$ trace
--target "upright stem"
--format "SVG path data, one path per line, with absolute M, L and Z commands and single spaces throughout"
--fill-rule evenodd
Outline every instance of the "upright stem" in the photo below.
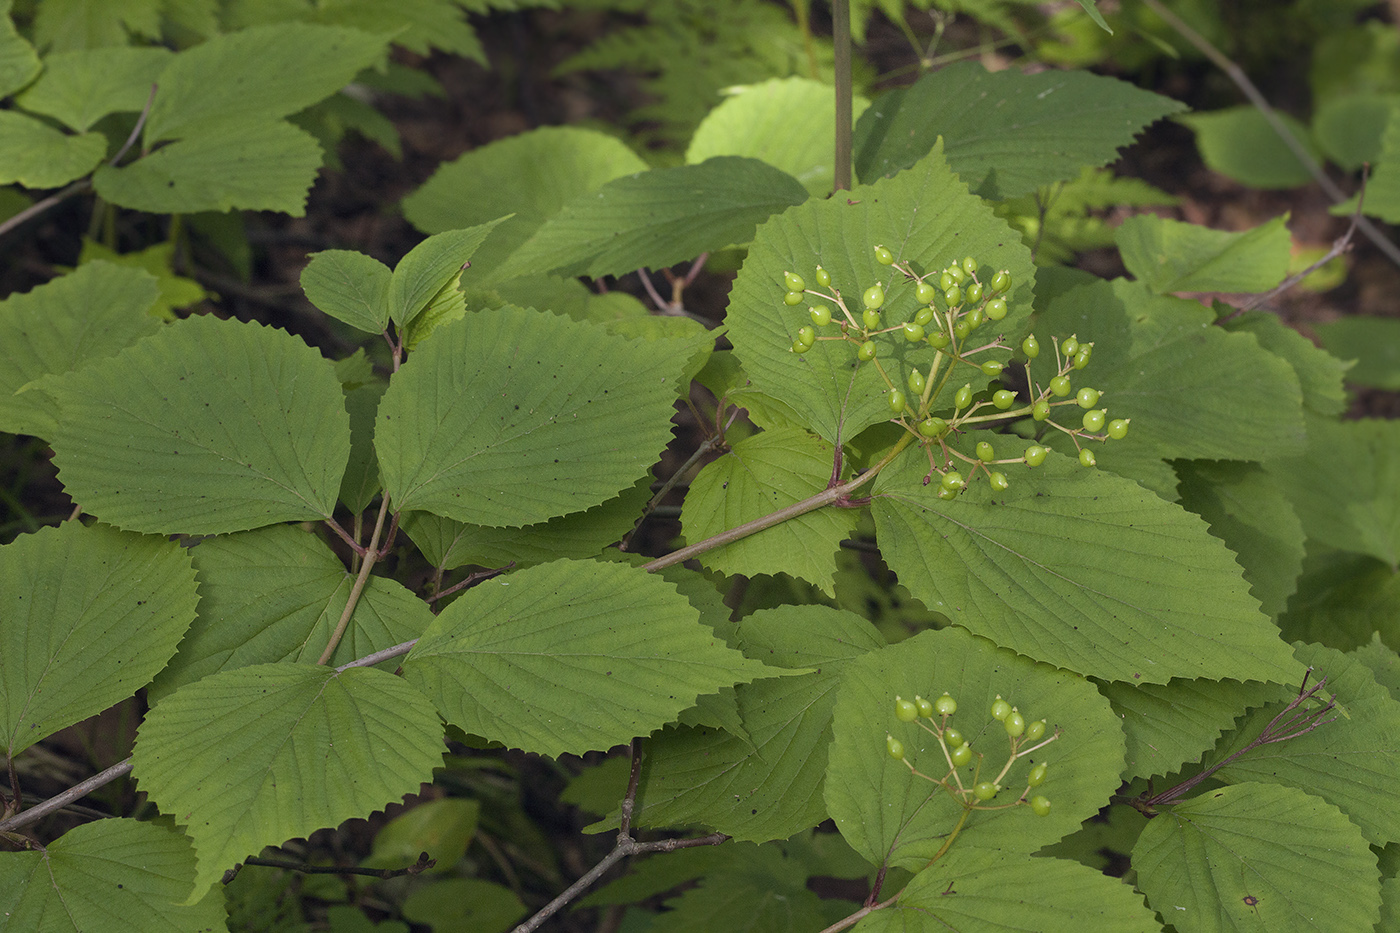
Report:
M 833 26 L 835 106 L 834 190 L 850 190 L 852 183 L 853 88 L 852 80 L 850 10 L 849 0 L 832 0 Z
M 345 632 L 369 576 L 380 555 L 378 550 L 389 503 L 387 494 L 383 497 L 370 543 L 365 551 L 364 559 L 340 619 L 317 663 L 323 665 L 328 663 Z

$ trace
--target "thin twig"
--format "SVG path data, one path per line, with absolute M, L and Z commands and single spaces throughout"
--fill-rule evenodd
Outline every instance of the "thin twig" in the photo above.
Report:
M 11 831 L 30 824 L 97 789 L 130 773 L 131 769 L 131 757 L 10 818 L 0 821 L 0 832 Z
M 364 562 L 357 575 L 341 617 L 317 663 L 323 665 L 329 662 L 345 632 L 373 568 L 380 556 L 378 547 L 390 499 L 386 494 L 382 499 L 370 543 L 364 553 Z
M 249 865 L 287 869 L 305 874 L 361 875 L 384 879 L 408 875 L 416 875 L 436 865 L 436 860 L 428 858 L 427 853 L 423 851 L 414 865 L 399 869 L 380 869 L 349 866 L 316 866 L 289 860 L 252 857 L 243 860 L 243 865 Z
M 463 580 L 444 590 L 439 591 L 427 597 L 425 601 L 432 603 L 453 594 L 482 580 L 491 578 L 515 567 L 516 561 L 511 561 L 505 566 L 471 573 Z

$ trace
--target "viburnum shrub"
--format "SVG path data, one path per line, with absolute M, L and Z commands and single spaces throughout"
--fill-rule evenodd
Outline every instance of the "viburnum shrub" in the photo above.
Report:
M 1290 240 L 1281 222 L 1233 235 L 1143 215 L 1117 242 L 1130 278 L 1101 279 L 1034 254 L 1025 204 L 1093 178 L 1144 127 L 1182 104 L 1084 71 L 995 72 L 961 61 L 864 105 L 813 76 L 760 75 L 712 107 L 674 163 L 652 168 L 616 134 L 545 127 L 466 152 L 402 203 L 424 240 L 391 265 L 350 249 L 314 253 L 300 278 L 327 347 L 255 322 L 168 314 L 155 277 L 114 251 L 0 303 L 0 429 L 40 439 L 77 511 L 0 545 L 0 731 L 9 769 L 0 833 L 0 930 L 365 929 L 371 915 L 396 929 L 535 930 L 566 906 L 630 905 L 626 929 L 1161 931 L 1390 929 L 1397 915 L 1400 769 L 1396 593 L 1400 435 L 1394 422 L 1344 420 L 1346 365 L 1266 313 L 1176 297 L 1178 291 L 1242 294 L 1284 287 Z M 279 95 L 298 80 L 290 41 L 268 41 L 283 69 L 243 55 L 276 30 L 266 23 L 147 60 L 97 130 L 24 83 L 60 78 L 73 61 L 3 29 L 15 95 L 0 117 L 93 150 L 98 192 L 134 185 L 146 210 L 178 213 L 230 206 L 193 183 L 229 137 L 297 139 Z M 132 755 L 43 802 L 24 796 L 45 738 L 135 696 L 143 704 Z M 518 800 L 521 753 L 545 759 L 616 846 L 570 885 Z M 685 291 L 705 262 L 738 244 L 721 343 L 685 313 Z M 411 808 L 383 823 L 367 856 L 296 841 L 422 793 Z M 40 819 L 128 776 L 143 800 L 58 833 Z M 636 525 L 678 488 L 683 545 L 654 557 L 632 552 Z M 382 52 L 385 36 L 299 24 L 290 36 L 361 49 L 355 67 L 323 69 L 318 96 Z M 659 315 L 601 281 L 686 263 Z M 701 425 L 681 467 L 655 476 L 679 404 Z M 248 111 L 173 128 L 214 90 Z M 808 881 L 836 877 L 862 890 L 856 901 L 818 897 Z M 128 56 L 90 50 L 82 76 Z M 474 835 L 492 839 L 487 858 L 466 854 Z M 126 154 L 144 119 L 151 146 Z M 175 84 L 136 95 L 152 73 Z

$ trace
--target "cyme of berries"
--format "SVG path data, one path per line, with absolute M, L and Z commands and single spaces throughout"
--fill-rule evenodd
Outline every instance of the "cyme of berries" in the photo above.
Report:
M 1008 744 L 1005 762 L 998 768 L 980 748 L 976 749 L 952 722 L 958 710 L 957 700 L 946 691 L 931 701 L 918 694 L 911 700 L 894 696 L 895 729 L 915 727 L 924 731 L 937 742 L 937 752 L 925 742 L 910 744 L 892 731 L 886 731 L 886 750 L 891 758 L 904 764 L 912 775 L 930 782 L 956 798 L 969 810 L 999 810 L 1025 805 L 1038 817 L 1050 813 L 1050 800 L 1041 793 L 1031 793 L 1045 784 L 1050 771 L 1047 762 L 1030 760 L 1023 777 L 1018 779 L 1016 765 L 1059 738 L 1058 731 L 1048 736 L 1046 719 L 1028 720 L 1017 707 L 998 693 L 987 709 L 993 722 L 999 722 Z M 908 755 L 907 747 L 941 759 L 925 773 Z M 1024 785 L 1024 789 L 1014 800 L 1001 796 L 1004 790 Z M 985 737 L 978 744 L 989 746 L 993 740 L 985 728 L 977 728 L 976 735 Z

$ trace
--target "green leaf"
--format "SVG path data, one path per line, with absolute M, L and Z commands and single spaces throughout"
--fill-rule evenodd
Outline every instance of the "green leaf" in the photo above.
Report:
M 1390 109 L 1381 139 L 1380 153 L 1375 156 L 1376 168 L 1366 185 L 1364 211 L 1368 215 L 1378 217 L 1390 224 L 1400 220 L 1400 106 Z M 1332 213 L 1341 216 L 1347 216 L 1355 212 L 1358 198 L 1354 196 L 1346 201 L 1333 206 Z
M 773 848 L 758 849 L 757 857 L 743 858 L 701 878 L 698 885 L 665 902 L 664 926 L 667 933 L 710 933 L 721 930 L 737 933 L 804 933 L 825 927 L 856 905 L 823 899 L 806 887 L 804 878 Z
M 152 317 L 169 322 L 178 318 L 173 309 L 191 307 L 210 296 L 195 279 L 178 275 L 173 268 L 176 243 L 169 240 L 153 244 L 139 251 L 122 254 L 94 240 L 85 238 L 79 257 L 79 266 L 101 261 L 143 270 L 156 277 L 159 293 L 157 300 L 148 312 Z
M 1284 324 L 1276 313 L 1252 311 L 1237 315 L 1220 323 L 1227 331 L 1249 333 L 1257 339 L 1262 347 L 1287 361 L 1293 368 L 1302 388 L 1304 409 L 1315 413 L 1332 416 L 1339 415 L 1348 407 L 1348 399 L 1343 380 L 1351 365 L 1336 357 L 1347 357 L 1328 344 L 1327 330 L 1331 325 L 1314 325 L 1313 329 L 1333 353 L 1323 350 L 1295 329 Z M 1400 352 L 1394 356 L 1394 365 L 1400 365 Z M 1358 318 L 1346 318 L 1342 321 L 1356 321 Z M 1400 331 L 1393 335 L 1400 341 Z
M 834 89 L 828 84 L 806 78 L 773 78 L 763 83 L 729 88 L 727 98 L 711 111 L 699 125 L 686 150 L 686 163 L 695 165 L 717 156 L 742 156 L 760 160 L 795 178 L 814 197 L 830 194 L 833 182 Z M 858 94 L 853 103 L 854 117 L 858 117 L 870 103 Z
M 312 136 L 284 121 L 219 124 L 197 134 L 169 144 L 123 167 L 101 166 L 93 175 L 94 189 L 105 199 L 123 207 L 155 213 L 188 213 L 236 209 L 278 211 L 297 216 L 304 215 L 306 197 L 321 163 L 321 149 Z
M 1020 238 L 952 175 L 937 148 L 924 162 L 892 179 L 853 189 L 845 197 L 808 201 L 761 226 L 732 290 L 727 318 L 736 355 L 756 390 L 788 406 L 799 423 L 828 441 L 844 443 L 871 425 L 890 419 L 885 383 L 873 366 L 855 366 L 855 348 L 843 341 L 820 341 L 806 354 L 790 352 L 799 328 L 811 323 L 805 307 L 783 304 L 783 275 L 787 270 L 801 275 L 811 284 L 818 263 L 830 273 L 834 286 L 850 300 L 878 281 L 884 285 L 887 298 L 882 312 L 889 323 L 907 320 L 914 314 L 914 291 L 900 273 L 875 262 L 872 247 L 881 243 L 920 273 L 942 268 L 970 254 L 986 269 L 1008 269 L 1012 277 L 1008 316 L 998 327 L 1017 341 L 1028 320 L 1035 270 Z M 894 381 L 901 383 L 908 368 L 917 365 L 927 373 L 937 354 L 927 343 L 911 344 L 893 335 L 882 338 L 881 359 Z M 936 406 L 951 405 L 954 383 L 936 400 Z M 990 377 L 974 378 L 974 390 L 986 385 Z M 807 295 L 809 305 L 819 303 L 815 295 Z
M 1144 214 L 1128 218 L 1117 228 L 1116 241 L 1128 272 L 1154 292 L 1263 292 L 1277 285 L 1287 274 L 1292 240 L 1283 215 L 1247 231 L 1235 233 Z
M 441 329 L 394 376 L 379 408 L 375 437 L 384 487 L 399 510 L 424 510 L 472 524 L 519 527 L 600 505 L 638 480 L 669 440 L 675 374 L 686 360 L 674 347 L 620 339 L 597 327 L 546 314 L 508 307 L 474 313 Z
M 401 904 L 404 919 L 438 930 L 469 930 L 484 933 L 503 933 L 529 912 L 509 887 L 475 878 L 449 878 L 413 888 Z
M 116 356 L 85 367 L 53 386 L 62 414 L 53 441 L 62 481 L 87 512 L 119 527 L 142 532 L 219 534 L 287 521 L 330 518 L 351 445 L 342 391 L 329 363 L 298 339 L 264 326 L 197 316 L 167 327 Z
M 354 579 L 333 552 L 315 536 L 292 526 L 280 525 L 203 541 L 191 551 L 200 585 L 200 612 L 176 655 L 151 688 L 151 701 L 160 701 L 177 688 L 218 672 L 278 661 L 316 662 L 342 616 Z M 433 619 L 426 605 L 397 581 L 372 575 L 368 580 L 341 641 L 329 662 L 333 667 L 418 637 Z M 385 662 L 391 672 L 398 661 Z
M 1314 325 L 1313 329 L 1326 349 L 1341 360 L 1354 360 L 1355 364 L 1347 373 L 1348 381 L 1364 386 L 1392 391 L 1400 391 L 1400 321 L 1388 318 L 1349 316 L 1336 321 Z
M 146 313 L 158 296 L 155 279 L 141 271 L 99 262 L 86 264 L 71 273 L 0 302 L 0 345 L 7 347 L 8 364 L 0 368 L 0 430 L 51 437 L 56 427 L 57 405 L 52 396 L 35 381 L 46 375 L 67 373 L 113 354 L 160 329 L 158 322 Z
M 589 558 L 598 555 L 605 547 L 618 541 L 634 527 L 651 497 L 651 477 L 647 474 L 620 495 L 592 508 L 519 528 L 497 528 L 461 523 L 426 512 L 407 513 L 400 525 L 434 566 L 452 569 L 468 565 L 502 567 L 513 562 L 519 566 L 542 563 L 562 558 Z
M 0 110 L 0 185 L 17 183 L 32 188 L 55 188 L 88 174 L 101 162 L 107 151 L 107 137 L 95 132 L 69 136 L 40 121 L 11 110 Z
M 1222 933 L 1251 930 L 1345 933 L 1371 929 L 1379 915 L 1380 894 L 1376 859 L 1358 829 L 1338 809 L 1296 787 L 1244 784 L 1210 791 L 1160 813 L 1144 827 L 1131 859 L 1149 903 L 1181 933 Z
M 31 44 L 18 34 L 10 16 L 6 15 L 0 18 L 0 96 L 9 96 L 27 86 L 41 70 L 41 63 Z
M 1159 933 L 1161 926 L 1131 886 L 1073 861 L 968 849 L 956 844 L 940 861 L 915 876 L 888 912 L 896 916 L 879 918 L 886 925 L 861 923 L 857 929 L 918 931 L 965 930 L 981 933 L 1018 933 L 1029 930 L 1111 930 L 1117 933 Z
M 355 513 L 363 512 L 380 492 L 380 478 L 373 440 L 374 427 L 378 405 L 388 385 L 381 382 L 371 382 L 346 391 L 346 404 L 350 417 L 352 445 L 351 453 L 338 496 L 340 502 Z
M 1320 419 L 1310 420 L 1307 451 L 1300 456 L 1274 461 L 1266 466 L 1282 482 L 1309 538 L 1327 546 L 1374 556 L 1394 570 L 1400 567 L 1400 498 L 1393 494 L 1400 485 L 1400 422 L 1377 419 L 1342 422 Z M 1346 477 L 1344 482 L 1318 482 L 1318 477 L 1332 475 Z
M 527 4 L 512 2 L 443 2 L 439 0 L 397 0 L 389 5 L 379 0 L 339 0 L 332 4 L 320 4 L 315 12 L 319 22 L 352 27 L 389 36 L 395 44 L 425 57 L 435 48 L 471 59 L 485 66 L 487 59 L 480 40 L 470 23 L 465 21 L 465 11 L 485 14 L 489 9 L 512 10 Z
M 1294 652 L 1299 660 L 1315 670 L 1315 677 L 1328 679 L 1313 706 L 1320 706 L 1330 697 L 1335 698 L 1338 710 L 1321 717 L 1330 721 L 1296 738 L 1257 747 L 1215 773 L 1229 783 L 1253 781 L 1302 787 L 1343 810 L 1372 844 L 1381 845 L 1400 839 L 1400 813 L 1393 807 L 1376 805 L 1400 797 L 1400 705 L 1364 664 L 1333 649 L 1315 645 L 1299 644 Z M 1235 734 L 1216 751 L 1211 760 L 1221 760 L 1257 737 L 1282 710 L 1282 702 L 1253 711 Z
M 158 78 L 159 88 L 147 119 L 143 139 L 147 149 L 159 141 L 192 138 L 213 132 L 224 135 L 233 124 L 245 127 L 267 124 L 303 109 L 343 88 L 362 70 L 382 61 L 388 38 L 353 29 L 296 22 L 283 22 L 216 36 L 176 55 Z
M 383 333 L 389 321 L 389 292 L 392 273 L 383 263 L 362 253 L 345 250 L 328 250 L 312 254 L 300 277 L 301 286 L 308 299 L 321 311 L 359 330 L 373 334 Z
M 824 490 L 832 478 L 833 449 L 830 444 L 799 429 L 777 428 L 739 440 L 722 456 L 706 465 L 691 483 L 681 517 L 687 542 L 695 543 L 791 505 Z M 855 531 L 857 516 L 854 510 L 825 508 L 807 513 L 698 557 L 703 566 L 726 575 L 789 574 L 812 583 L 831 596 L 839 543 Z
M 1372 641 L 1348 653 L 1371 671 L 1378 684 L 1386 688 L 1393 698 L 1400 699 L 1400 655 L 1386 645 L 1378 633 L 1373 633 Z
M 545 756 L 605 749 L 658 729 L 695 701 L 697 695 L 764 675 L 764 666 L 733 651 L 698 622 L 698 612 L 665 581 L 622 565 L 561 560 L 484 582 L 457 599 L 438 616 L 403 663 L 404 678 L 431 696 L 446 720 L 466 731 Z
M 1387 644 L 1400 644 L 1400 575 L 1388 565 L 1372 557 L 1346 552 L 1311 548 L 1296 593 L 1279 622 L 1284 639 L 1314 642 L 1342 650 L 1348 650 L 1367 643 L 1377 632 Z
M 786 606 L 746 615 L 737 625 L 738 646 L 747 656 L 799 673 L 795 676 L 761 678 L 735 688 L 736 703 L 747 737 L 719 733 L 710 728 L 668 729 L 648 744 L 639 796 L 643 823 L 658 827 L 699 824 L 743 840 L 760 842 L 787 838 L 826 819 L 823 786 L 827 747 L 831 740 L 831 717 L 840 677 L 852 660 L 883 646 L 883 641 L 865 620 L 852 613 L 814 606 Z
M 316 665 L 276 663 L 222 672 L 185 687 L 155 706 L 140 727 L 131 763 L 139 787 L 193 838 L 198 861 L 194 891 L 186 903 L 197 901 L 236 863 L 270 845 L 360 816 L 418 789 L 440 763 L 443 749 L 439 720 L 429 701 L 403 680 L 377 669 L 353 668 L 342 672 Z
M 1037 789 L 1054 803 L 1049 815 L 1037 818 L 1027 807 L 971 810 L 962 826 L 955 849 L 1002 850 L 1029 854 L 1077 829 L 1118 787 L 1125 746 L 1117 717 L 1093 685 L 1074 674 L 1012 654 L 960 629 L 931 630 L 857 659 L 845 670 L 835 710 L 825 796 L 830 814 L 850 846 L 873 863 L 919 870 L 937 853 L 965 810 L 944 788 L 916 775 L 886 752 L 887 733 L 904 743 L 906 757 L 925 774 L 941 776 L 949 769 L 937 739 L 918 725 L 895 720 L 894 696 L 936 698 L 947 691 L 959 704 L 950 722 L 987 761 L 983 768 L 1000 770 L 1008 755 L 1008 739 L 1001 724 L 991 719 L 990 704 L 998 693 L 1016 706 L 1028 722 L 1046 718 L 1048 734 L 1061 733 L 1058 738 L 1013 766 L 1001 782 L 1005 788 L 994 803 L 1012 803 L 1024 788 L 1031 761 L 1048 764 L 1047 781 Z M 959 771 L 964 787 L 970 783 L 974 764 Z
M 1035 471 L 1012 483 L 1008 492 L 992 495 L 984 484 L 973 485 L 955 501 L 943 502 L 922 481 L 927 461 L 911 456 L 881 472 L 872 504 L 883 556 L 904 585 L 930 609 L 1003 646 L 1043 661 L 1112 681 L 1162 684 L 1173 678 L 1242 678 L 1279 682 L 1296 681 L 1301 669 L 1247 589 L 1231 553 L 1207 532 L 1203 521 L 1131 482 L 1053 454 Z
M 6 929 L 31 933 L 73 933 L 108 930 L 140 930 L 149 933 L 184 933 L 225 929 L 225 912 L 220 891 L 189 906 L 180 903 L 191 890 L 193 850 L 187 837 L 156 824 L 126 819 L 106 819 L 79 825 L 36 852 L 6 852 L 0 856 L 0 913 Z
M 511 256 L 499 273 L 502 278 L 531 273 L 598 276 L 627 274 L 641 267 L 663 268 L 704 253 L 751 240 L 755 227 L 771 216 L 807 199 L 807 192 L 795 178 L 782 171 L 750 157 L 718 156 L 700 164 L 652 170 L 606 182 L 596 193 L 577 196 L 549 219 Z
M 1251 187 L 1270 189 L 1292 188 L 1309 183 L 1312 177 L 1307 168 L 1287 145 L 1260 110 L 1250 104 L 1219 110 L 1176 117 L 1196 133 L 1198 146 L 1207 167 Z M 1315 161 L 1321 161 L 1321 157 L 1307 127 L 1289 115 L 1275 111 L 1274 116 L 1286 126 Z
M 0 675 L 0 745 L 11 759 L 43 738 L 100 712 L 135 693 L 164 667 L 193 619 L 198 598 L 188 552 L 166 540 L 121 532 L 101 525 L 87 527 L 73 521 L 25 535 L 0 548 Z
M 470 258 L 503 217 L 486 223 L 463 229 L 451 230 L 431 236 L 415 247 L 396 266 L 389 283 L 387 296 L 389 317 L 404 331 L 418 316 L 430 310 L 444 291 L 456 294 L 457 281 Z M 465 309 L 461 296 L 457 295 L 458 309 L 455 315 L 441 320 L 434 316 L 433 325 L 460 318 Z M 430 330 L 414 334 L 414 344 L 427 336 Z
M 154 40 L 160 36 L 160 0 L 47 0 L 38 6 L 34 19 L 34 37 L 36 46 L 57 51 L 77 50 L 128 44 L 132 34 Z
M 621 176 L 647 171 L 647 165 L 620 140 L 594 130 L 570 127 L 543 127 L 482 146 L 442 165 L 423 186 L 403 200 L 404 215 L 415 227 L 430 234 L 486 222 L 513 212 L 478 253 L 474 268 L 463 277 L 471 284 L 482 287 L 499 280 L 498 269 L 502 262 L 532 235 L 544 221 L 577 196 L 594 192 L 603 184 Z
M 1118 682 L 1098 682 L 1100 692 L 1109 699 L 1122 721 L 1127 743 L 1125 779 L 1171 774 L 1188 762 L 1199 761 L 1202 754 L 1212 749 L 1223 731 L 1233 728 L 1236 720 L 1250 708 L 1293 695 L 1293 688 L 1255 681 L 1174 679 L 1165 684 Z
M 1152 295 L 1142 283 L 1117 280 L 1073 287 L 1049 299 L 1034 330 L 1044 348 L 1051 346 L 1051 336 L 1077 334 L 1080 340 L 1094 342 L 1093 362 L 1073 382 L 1101 389 L 1110 417 L 1132 418 L 1132 433 L 1123 442 L 1108 443 L 1098 455 L 1101 468 L 1138 480 L 1167 498 L 1176 498 L 1176 477 L 1161 461 L 1178 459 L 1265 460 L 1298 452 L 1306 441 L 1301 390 L 1295 370 L 1283 359 L 1263 349 L 1250 333 L 1230 333 L 1212 325 L 1212 312 L 1190 300 Z M 1055 356 L 1044 352 L 1031 366 L 1031 377 L 1040 385 L 1048 384 Z M 1062 444 L 1061 449 L 1073 453 L 1073 444 Z
M 962 62 L 924 75 L 910 87 L 883 94 L 862 116 L 855 130 L 855 170 L 866 183 L 911 167 L 931 151 L 938 136 L 943 138 L 949 165 L 974 193 L 993 200 L 1026 194 L 1043 185 L 1076 177 L 1085 165 L 1102 166 L 1117 158 L 1118 149 L 1131 143 L 1138 132 L 1160 118 L 1186 109 L 1182 103 L 1136 88 L 1125 82 L 1080 71 L 1048 71 L 1029 75 L 1013 69 L 993 73 L 974 62 Z
M 144 109 L 161 72 L 170 61 L 172 52 L 163 48 L 114 47 L 55 53 L 46 57 L 44 75 L 17 98 L 16 103 L 26 110 L 55 118 L 77 132 L 85 132 L 105 116 L 115 113 L 138 112 Z
M 1096 0 L 1078 0 L 1080 5 L 1090 17 L 1099 27 L 1110 35 L 1114 35 L 1114 30 L 1108 26 L 1102 15 L 1095 6 Z
M 1304 550 L 1303 526 L 1289 503 L 1277 478 L 1254 464 L 1219 461 L 1180 462 L 1182 507 L 1201 515 L 1210 525 L 1210 532 L 1234 552 L 1255 597 L 1266 614 L 1277 618 L 1284 610 L 1302 569 Z
M 443 798 L 421 802 L 395 817 L 376 834 L 371 855 L 361 863 L 362 868 L 403 869 L 415 864 L 423 852 L 438 863 L 423 873 L 442 873 L 449 871 L 464 854 L 476 831 L 481 807 L 480 800 L 456 798 Z
M 1400 98 L 1393 94 L 1365 93 L 1351 93 L 1318 102 L 1313 116 L 1312 132 L 1320 148 L 1329 158 L 1348 172 L 1358 172 L 1365 163 L 1377 163 L 1381 157 L 1383 135 Z

